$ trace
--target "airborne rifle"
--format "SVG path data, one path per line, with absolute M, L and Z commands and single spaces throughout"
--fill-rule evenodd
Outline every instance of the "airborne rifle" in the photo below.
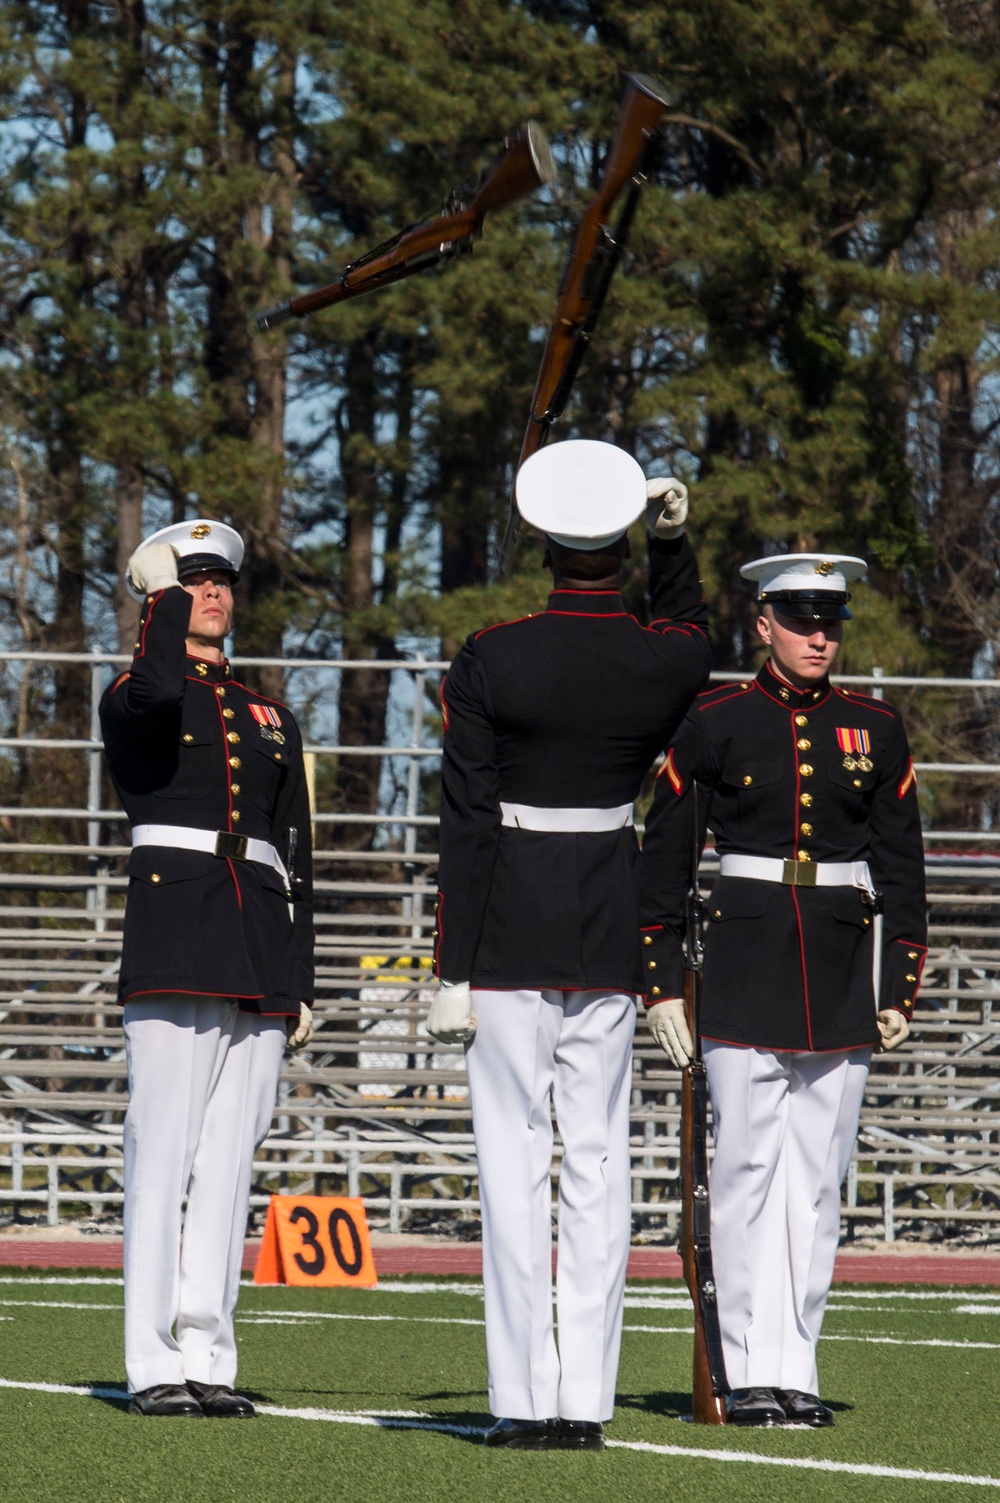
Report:
M 702 976 L 704 912 L 699 887 L 700 830 L 697 783 L 692 784 L 694 824 L 692 878 L 686 905 L 686 962 L 683 991 L 686 1017 L 695 1052 L 682 1073 L 681 1116 L 681 1198 L 682 1204 L 680 1245 L 683 1273 L 694 1306 L 693 1421 L 699 1424 L 725 1424 L 727 1420 L 725 1396 L 728 1392 L 711 1249 L 707 1151 L 708 1086 L 699 1033 Z
M 291 317 L 302 317 L 332 305 L 391 284 L 446 259 L 471 252 L 487 213 L 525 197 L 554 180 L 556 170 L 549 143 L 542 129 L 532 121 L 519 134 L 505 140 L 502 154 L 484 175 L 468 202 L 463 202 L 461 190 L 452 191 L 440 216 L 409 227 L 346 266 L 336 281 L 257 314 L 256 327 L 266 332 Z
M 657 131 L 668 103 L 659 85 L 643 74 L 628 74 L 616 131 L 599 187 L 578 224 L 559 285 L 556 310 L 545 343 L 517 468 L 546 443 L 551 427 L 564 410 L 623 249 L 658 142 Z M 511 497 L 511 507 L 501 555 L 502 569 L 509 568 L 520 524 L 515 492 Z M 630 188 L 613 231 L 607 222 L 612 206 L 627 184 Z

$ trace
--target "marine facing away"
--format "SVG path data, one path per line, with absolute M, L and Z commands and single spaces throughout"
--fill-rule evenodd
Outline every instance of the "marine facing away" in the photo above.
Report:
M 645 986 L 639 934 L 639 855 L 632 808 L 644 777 L 707 677 L 706 609 L 690 544 L 681 528 L 687 492 L 672 486 L 649 546 L 655 620 L 645 629 L 626 611 L 618 587 L 628 528 L 647 504 L 646 481 L 636 461 L 615 446 L 580 440 L 553 444 L 530 457 L 517 476 L 518 507 L 525 519 L 545 534 L 554 586 L 545 612 L 471 635 L 451 665 L 443 688 L 444 734 L 436 970 L 442 982 L 427 1025 L 437 1038 L 465 1041 L 483 1216 L 485 1312 L 491 1412 L 499 1418 L 486 1437 L 487 1446 L 597 1450 L 613 1410 L 630 1228 L 629 1106 L 636 996 Z M 551 1299 L 552 1102 L 564 1147 L 559 1183 L 558 1350 Z

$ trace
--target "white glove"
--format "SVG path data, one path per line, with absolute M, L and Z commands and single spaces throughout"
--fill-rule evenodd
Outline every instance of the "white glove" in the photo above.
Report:
M 472 1011 L 471 989 L 467 982 L 455 983 L 442 980 L 429 1011 L 426 1024 L 428 1033 L 437 1040 L 444 1043 L 466 1043 L 471 1041 L 476 1031 L 477 1021 Z
M 286 1043 L 286 1048 L 291 1052 L 295 1052 L 301 1049 L 311 1041 L 314 1035 L 312 1008 L 303 1002 L 300 1006 L 298 1023 L 294 1030 L 289 1036 Z
M 894 1009 L 882 1009 L 877 1015 L 877 1025 L 881 1037 L 880 1052 L 892 1051 L 904 1042 L 910 1031 L 909 1023 L 902 1013 Z
M 128 563 L 126 572 L 137 590 L 148 595 L 178 583 L 178 553 L 167 543 L 153 543 L 139 548 L 132 555 Z
M 688 513 L 688 489 L 683 483 L 672 477 L 663 477 L 647 480 L 647 499 L 653 503 L 662 503 L 662 508 L 657 515 L 648 519 L 649 530 L 654 536 L 663 540 L 670 540 L 679 536 L 683 530 Z
M 683 998 L 674 998 L 658 1002 L 647 1009 L 647 1018 L 650 1030 L 656 1042 L 677 1068 L 683 1068 L 689 1064 L 694 1054 L 694 1045 L 686 1019 Z

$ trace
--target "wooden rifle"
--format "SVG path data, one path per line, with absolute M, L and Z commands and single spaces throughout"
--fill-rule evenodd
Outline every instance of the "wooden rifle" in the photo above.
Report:
M 661 87 L 646 75 L 628 74 L 614 138 L 599 187 L 578 224 L 559 284 L 556 309 L 545 343 L 517 468 L 546 443 L 551 427 L 564 410 L 623 249 L 658 142 L 656 133 L 668 104 Z M 506 532 L 501 551 L 501 566 L 505 571 L 510 565 L 519 530 L 515 477 Z M 630 188 L 613 231 L 607 218 L 615 201 L 626 186 Z
M 407 228 L 346 266 L 336 281 L 255 315 L 259 331 L 268 331 L 292 317 L 304 317 L 319 310 L 392 284 L 443 260 L 471 252 L 487 213 L 525 197 L 554 180 L 556 170 L 549 143 L 540 126 L 531 121 L 517 136 L 505 140 L 502 155 L 484 175 L 468 202 L 464 202 L 461 190 L 452 191 L 440 216 Z
M 681 1118 L 681 1196 L 682 1206 L 680 1244 L 683 1272 L 694 1308 L 694 1332 L 692 1414 L 694 1423 L 719 1425 L 727 1422 L 725 1395 L 730 1391 L 726 1376 L 711 1248 L 707 1150 L 708 1087 L 699 1031 L 702 978 L 704 915 L 698 876 L 701 838 L 697 782 L 693 782 L 693 848 L 692 877 L 686 905 L 686 963 L 683 989 L 686 1019 L 693 1043 L 694 1055 L 682 1072 Z

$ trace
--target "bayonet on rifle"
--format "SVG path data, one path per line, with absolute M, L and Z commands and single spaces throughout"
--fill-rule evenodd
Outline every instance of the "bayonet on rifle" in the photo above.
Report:
M 627 80 L 615 134 L 598 190 L 579 221 L 558 289 L 556 310 L 544 347 L 517 469 L 547 441 L 551 427 L 564 410 L 619 260 L 658 142 L 657 131 L 668 104 L 662 89 L 646 75 L 629 74 Z M 509 568 L 519 527 L 515 485 L 501 557 L 502 569 Z M 627 186 L 628 194 L 613 230 L 607 220 L 613 204 Z
M 266 332 L 292 317 L 303 317 L 331 305 L 384 287 L 444 260 L 470 252 L 481 233 L 484 215 L 535 192 L 539 187 L 554 180 L 556 170 L 548 140 L 538 123 L 530 122 L 517 136 L 505 139 L 503 153 L 483 177 L 467 203 L 457 189 L 449 197 L 441 216 L 409 227 L 346 266 L 336 281 L 257 314 L 256 327 Z

